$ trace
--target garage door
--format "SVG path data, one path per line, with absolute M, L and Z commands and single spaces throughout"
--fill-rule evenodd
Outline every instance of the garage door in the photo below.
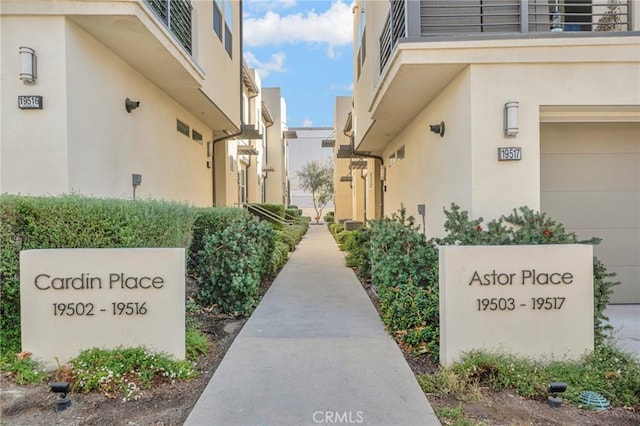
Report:
M 541 209 L 582 238 L 594 236 L 602 238 L 601 244 L 595 248 L 595 253 L 605 264 L 609 270 L 617 273 L 622 284 L 614 288 L 614 293 L 611 298 L 611 303 L 640 303 L 640 123 L 541 123 Z

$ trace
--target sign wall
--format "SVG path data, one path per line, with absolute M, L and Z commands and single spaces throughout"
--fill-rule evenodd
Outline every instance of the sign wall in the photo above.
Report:
M 530 246 L 440 246 L 440 363 L 447 366 L 458 360 L 463 353 L 476 349 L 506 352 L 537 359 L 552 358 L 576 359 L 594 347 L 593 294 L 593 248 L 589 245 L 537 245 Z
M 43 361 L 48 369 L 55 369 L 57 362 L 64 363 L 85 348 L 96 347 L 106 348 L 144 346 L 159 352 L 166 352 L 180 359 L 185 357 L 185 251 L 180 248 L 134 248 L 130 249 L 67 249 L 29 250 L 20 252 L 21 304 L 22 350 L 33 353 L 33 358 Z

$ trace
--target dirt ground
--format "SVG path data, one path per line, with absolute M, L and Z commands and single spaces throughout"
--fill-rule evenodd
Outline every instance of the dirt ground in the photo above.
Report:
M 68 410 L 58 413 L 54 412 L 53 405 L 56 397 L 49 392 L 46 384 L 34 386 L 18 386 L 5 376 L 1 377 L 0 390 L 1 425 L 124 425 L 128 426 L 145 425 L 181 425 L 187 417 L 233 340 L 247 320 L 222 317 L 204 313 L 197 318 L 213 344 L 211 352 L 200 360 L 197 366 L 199 376 L 192 380 L 159 387 L 151 391 L 146 391 L 139 400 L 127 402 L 106 398 L 96 391 L 88 394 L 70 394 L 72 405 Z M 601 412 L 588 411 L 565 404 L 561 409 L 552 409 L 544 401 L 526 400 L 507 390 L 497 394 L 486 389 L 481 400 L 463 402 L 437 395 L 426 395 L 436 411 L 445 408 L 461 408 L 466 417 L 486 425 L 595 425 L 640 426 L 640 405 L 632 409 L 616 408 Z M 417 357 L 405 353 L 406 359 L 416 375 L 432 372 L 438 367 L 427 356 Z M 375 306 L 375 296 L 369 291 Z M 449 424 L 446 419 L 441 419 L 444 425 Z

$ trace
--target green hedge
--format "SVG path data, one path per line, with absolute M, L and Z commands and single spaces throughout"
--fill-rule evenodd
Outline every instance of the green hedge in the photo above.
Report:
M 147 201 L 130 201 L 110 199 L 95 199 L 77 196 L 47 197 L 33 197 L 0 195 L 0 339 L 3 350 L 19 351 L 20 341 L 19 251 L 30 249 L 61 248 L 89 248 L 93 247 L 110 248 L 139 247 L 189 247 L 191 231 L 195 216 L 194 209 L 181 204 Z
M 476 245 L 555 244 L 579 243 L 597 244 L 599 239 L 580 240 L 574 233 L 567 232 L 562 225 L 549 218 L 545 214 L 523 207 L 485 225 L 482 218 L 471 220 L 467 212 L 452 204 L 450 210 L 445 210 L 447 237 L 434 241 L 427 241 L 412 217 L 406 217 L 404 208 L 390 219 L 372 221 L 369 228 L 364 227 L 353 233 L 346 233 L 341 225 L 333 223 L 329 224 L 330 230 L 348 253 L 346 259 L 348 266 L 356 267 L 359 277 L 366 279 L 371 278 L 372 283 L 377 286 L 382 319 L 390 331 L 407 347 L 418 352 L 428 352 L 437 357 L 439 341 L 438 296 L 438 253 L 436 244 Z M 617 283 L 613 280 L 614 274 L 610 273 L 598 259 L 594 257 L 594 331 L 597 344 L 602 343 L 609 329 L 604 314 L 612 289 Z
M 285 219 L 285 209 L 284 205 L 280 204 L 254 203 L 254 205 L 262 209 L 269 211 L 273 215 L 283 220 Z M 282 226 L 265 214 L 255 209 L 249 209 L 249 212 L 253 215 L 257 217 L 261 220 L 265 220 L 271 222 L 278 228 Z

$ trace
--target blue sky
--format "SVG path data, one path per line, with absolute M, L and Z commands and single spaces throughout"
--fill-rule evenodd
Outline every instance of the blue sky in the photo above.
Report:
M 336 96 L 350 96 L 353 85 L 352 32 L 352 3 L 341 0 L 310 1 L 306 0 L 244 0 L 244 55 L 249 67 L 257 69 L 264 87 L 280 87 L 287 106 L 287 123 L 289 127 L 314 126 L 333 126 L 333 114 Z

